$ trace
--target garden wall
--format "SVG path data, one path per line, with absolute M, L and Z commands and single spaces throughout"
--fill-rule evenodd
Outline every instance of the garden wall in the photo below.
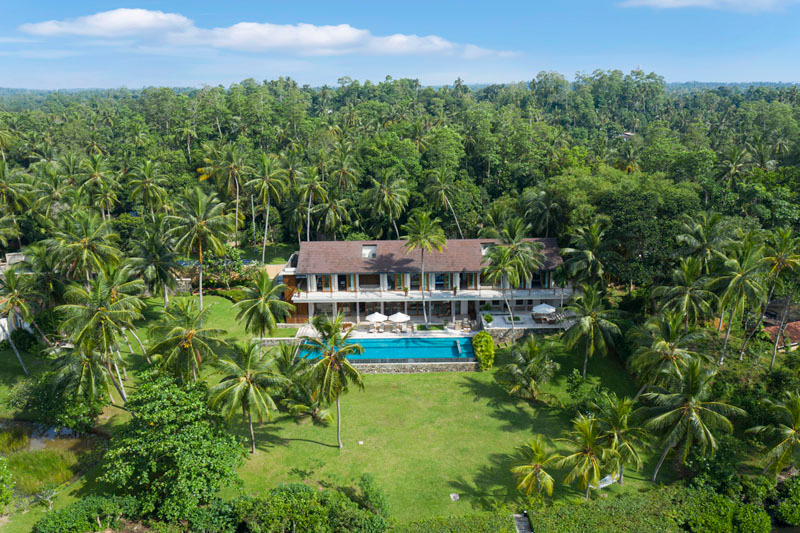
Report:
M 394 374 L 417 373 L 440 372 L 470 372 L 478 370 L 478 362 L 445 362 L 425 363 L 421 362 L 399 363 L 358 363 L 353 360 L 353 365 L 361 372 L 367 374 Z

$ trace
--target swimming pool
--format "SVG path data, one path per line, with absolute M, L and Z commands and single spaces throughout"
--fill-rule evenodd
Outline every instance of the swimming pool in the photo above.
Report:
M 356 362 L 412 362 L 416 361 L 431 362 L 450 362 L 459 360 L 466 361 L 475 360 L 470 337 L 442 337 L 440 338 L 417 338 L 353 339 L 352 342 L 360 344 L 364 349 L 364 353 L 351 355 L 347 358 Z

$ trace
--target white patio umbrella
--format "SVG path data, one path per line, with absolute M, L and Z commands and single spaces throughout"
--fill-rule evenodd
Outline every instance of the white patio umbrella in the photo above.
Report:
M 553 314 L 556 310 L 556 308 L 547 304 L 542 303 L 532 308 L 532 312 L 539 314 Z
M 375 312 L 365 317 L 367 318 L 365 319 L 370 322 L 378 323 L 379 322 L 383 322 L 387 320 L 387 316 L 379 312 Z
M 406 322 L 410 320 L 409 316 L 401 312 L 398 312 L 388 317 L 388 320 L 394 323 L 401 323 Z

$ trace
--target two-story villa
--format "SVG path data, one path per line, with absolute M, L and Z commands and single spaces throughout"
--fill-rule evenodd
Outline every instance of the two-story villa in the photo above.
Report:
M 402 312 L 412 316 L 422 316 L 423 290 L 429 317 L 447 319 L 467 316 L 474 318 L 481 309 L 489 307 L 496 311 L 504 310 L 502 287 L 486 283 L 481 274 L 485 266 L 484 257 L 487 250 L 498 241 L 491 239 L 449 239 L 442 252 L 425 253 L 425 280 L 421 275 L 421 254 L 419 249 L 408 252 L 403 240 L 357 241 L 321 241 L 303 242 L 282 271 L 284 283 L 289 287 L 285 297 L 297 307 L 292 321 L 303 322 L 315 314 L 343 312 L 351 320 L 359 322 L 369 314 L 377 311 L 387 315 Z M 507 290 L 508 298 L 517 311 L 526 311 L 543 302 L 557 307 L 572 294 L 571 287 L 559 288 L 553 283 L 553 271 L 563 262 L 555 238 L 529 239 L 542 243 L 543 267 L 518 287 Z

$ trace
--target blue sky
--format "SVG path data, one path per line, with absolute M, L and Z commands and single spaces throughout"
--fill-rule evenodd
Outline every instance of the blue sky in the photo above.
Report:
M 460 77 L 470 83 L 527 81 L 543 70 L 555 70 L 569 76 L 599 68 L 629 71 L 637 67 L 663 75 L 669 81 L 800 81 L 800 0 L 601 0 L 453 1 L 449 0 L 339 1 L 142 1 L 127 4 L 114 1 L 5 0 L 0 19 L 0 87 L 52 88 L 228 85 L 250 77 L 261 80 L 287 76 L 311 85 L 334 84 L 340 76 L 380 81 L 386 76 L 419 78 L 423 84 L 447 84 Z

